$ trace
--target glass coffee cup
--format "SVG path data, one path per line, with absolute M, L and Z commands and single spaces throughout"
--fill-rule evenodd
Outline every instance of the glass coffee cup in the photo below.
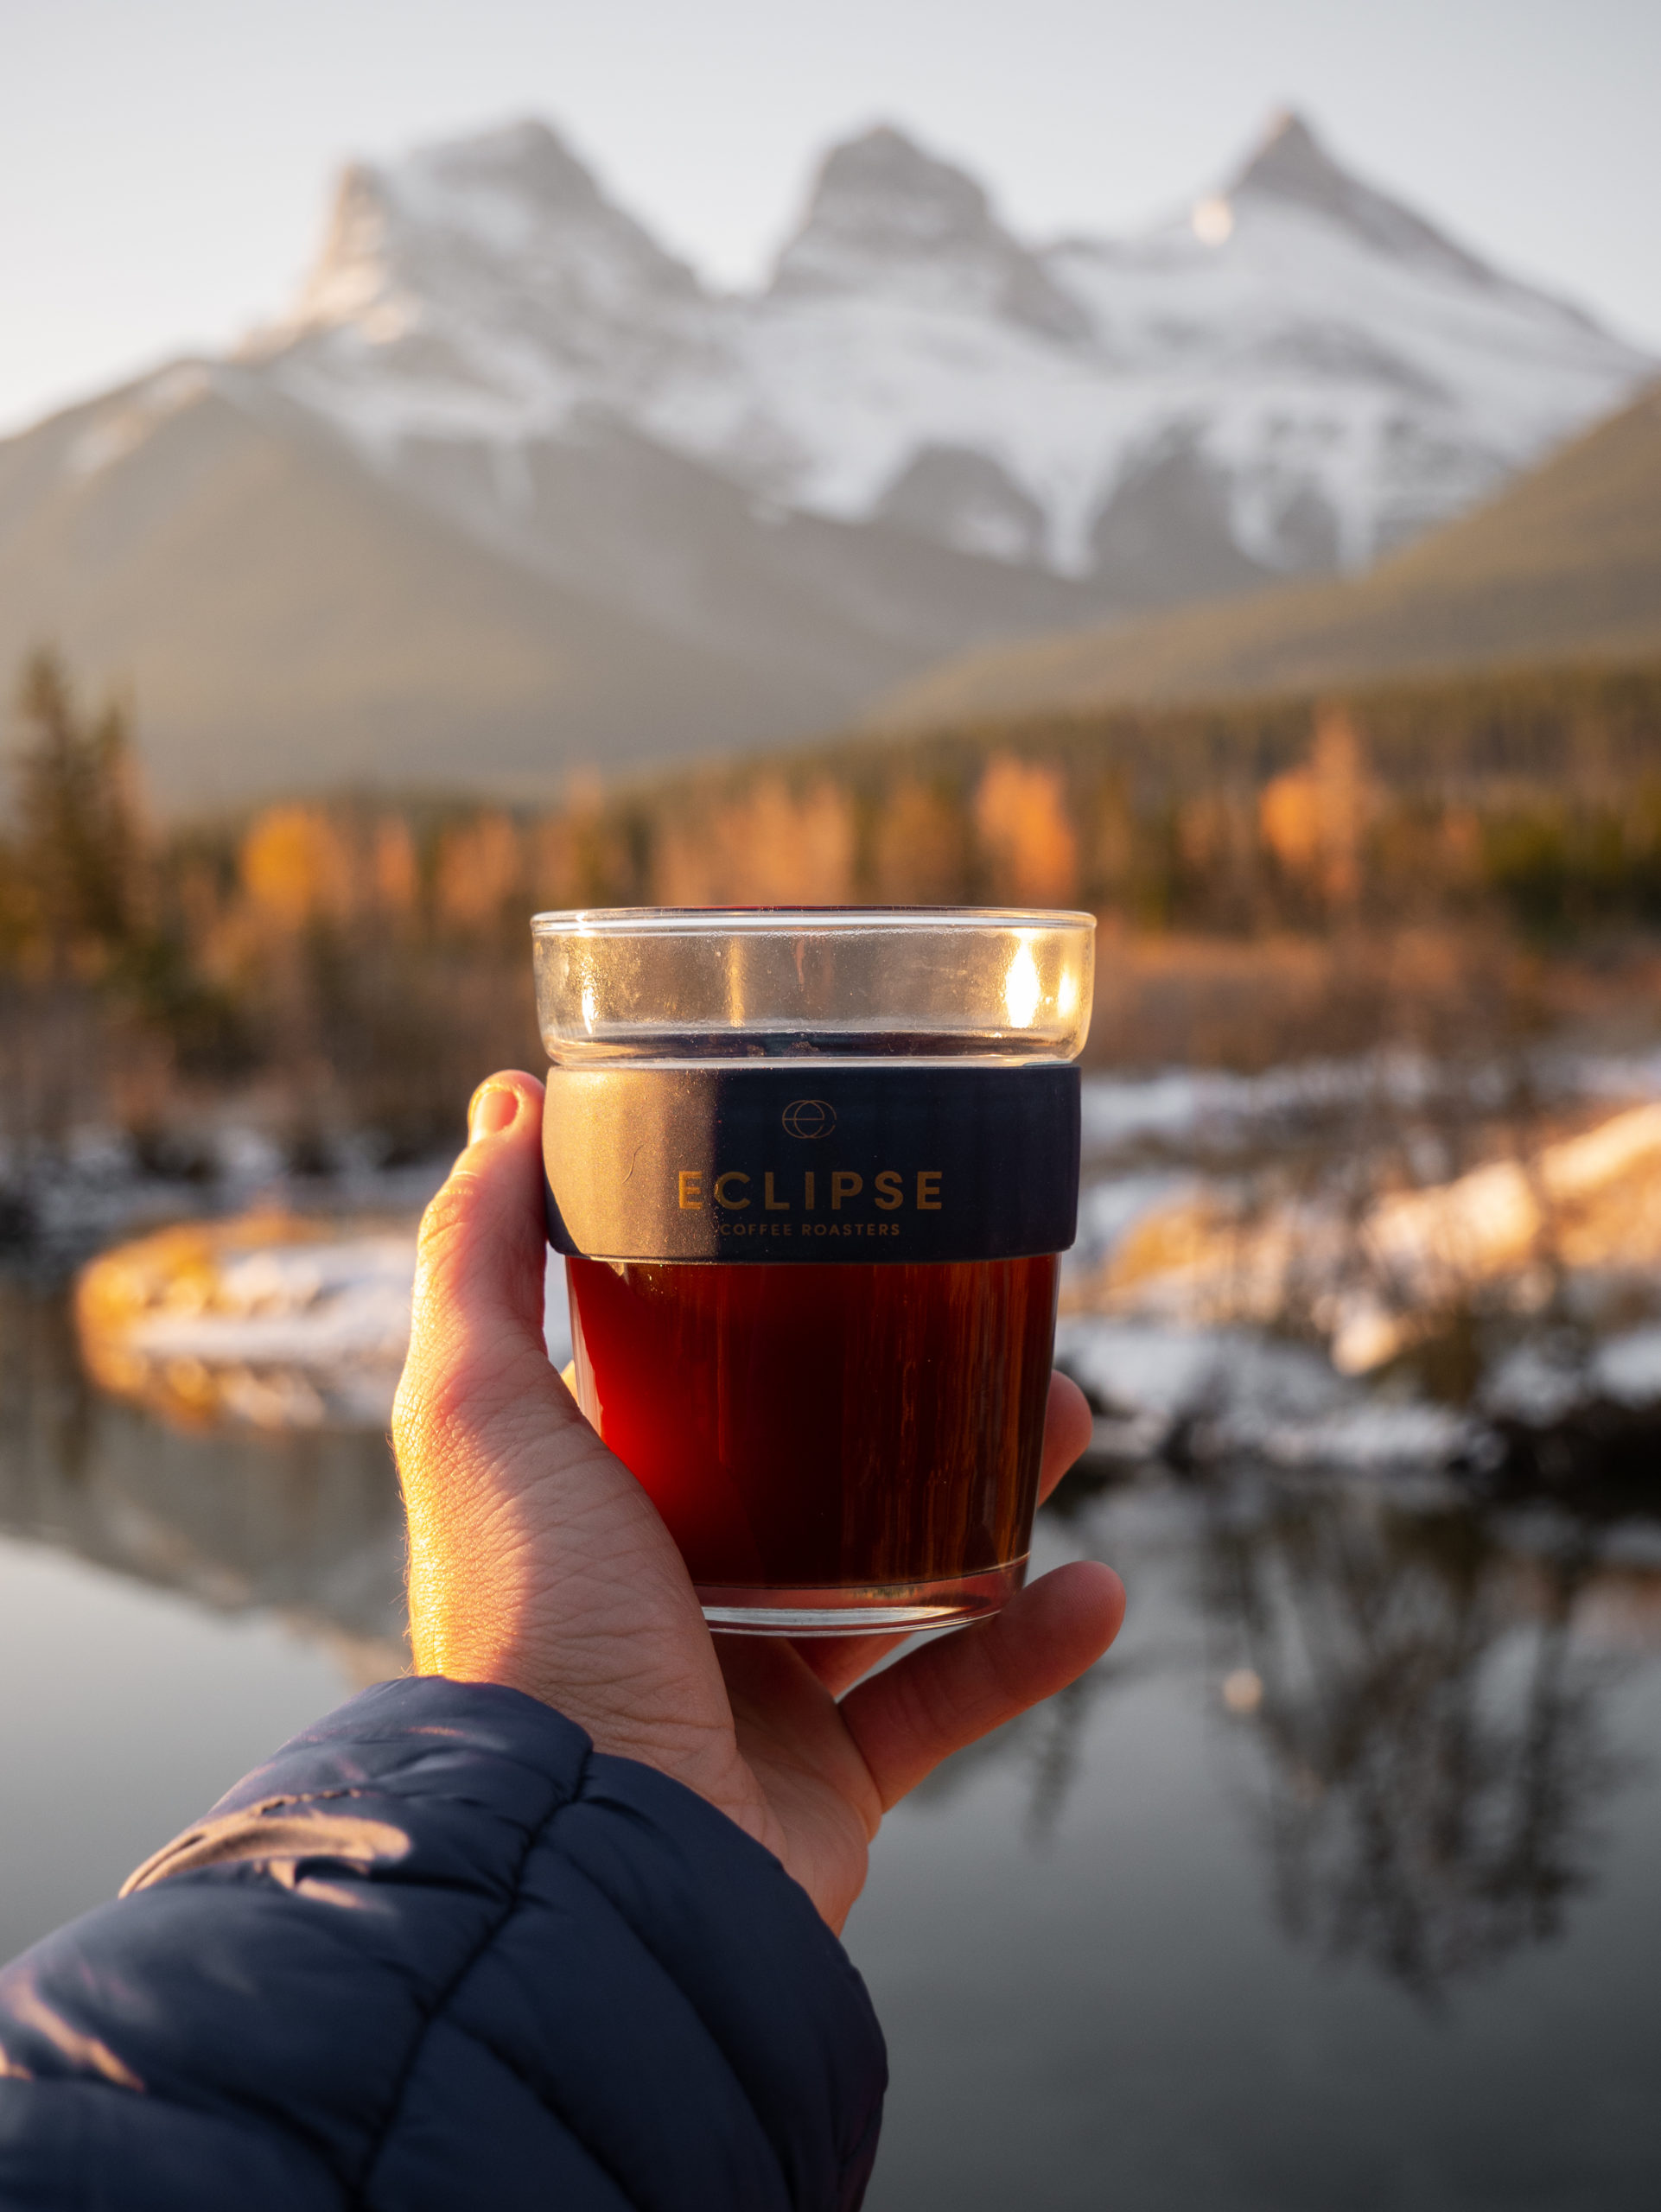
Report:
M 588 1420 L 646 1488 L 679 1546 L 713 1628 L 795 1636 L 946 1627 L 996 1611 L 1023 1581 L 1040 1465 L 1060 1255 L 1074 1237 L 1079 1175 L 1079 1073 L 1091 1007 L 1094 919 L 1089 914 L 989 909 L 618 909 L 539 914 L 532 923 L 539 1020 L 550 1065 L 544 1137 L 550 1240 L 566 1257 L 578 1397 Z

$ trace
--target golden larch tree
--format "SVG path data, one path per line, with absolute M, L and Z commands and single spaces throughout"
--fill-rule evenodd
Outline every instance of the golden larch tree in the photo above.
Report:
M 1018 903 L 1043 906 L 1069 906 L 1078 895 L 1079 838 L 1069 815 L 1065 773 L 1060 767 L 998 753 L 988 763 L 975 795 L 974 817 L 978 842 L 990 861 L 996 894 Z

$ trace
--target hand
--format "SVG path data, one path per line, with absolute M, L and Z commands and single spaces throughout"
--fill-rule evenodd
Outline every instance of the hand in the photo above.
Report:
M 776 1854 L 837 1931 L 864 1882 L 868 1847 L 884 1813 L 947 1756 L 1077 1678 L 1113 1641 L 1125 1603 L 1118 1578 L 1103 1564 L 1075 1561 L 1038 1580 L 992 1618 L 922 1646 L 869 1681 L 860 1679 L 900 1638 L 712 1638 L 678 1553 L 642 1487 L 601 1442 L 546 1357 L 539 1083 L 514 1072 L 492 1077 L 474 1098 L 468 1147 L 422 1222 L 411 1345 L 393 1413 L 393 1437 L 409 1519 L 410 1634 L 417 1670 L 519 1688 L 584 1727 L 598 1749 L 647 1763 L 696 1790 Z M 1041 1490 L 1047 1495 L 1088 1440 L 1089 1412 L 1076 1386 L 1057 1376 L 1049 1395 Z

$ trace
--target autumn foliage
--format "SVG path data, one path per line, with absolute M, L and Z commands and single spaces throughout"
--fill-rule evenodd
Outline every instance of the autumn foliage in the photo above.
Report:
M 293 1135 L 369 1130 L 386 1156 L 449 1136 L 478 1074 L 496 1064 L 538 1064 L 525 921 L 539 907 L 604 904 L 982 903 L 1090 907 L 1168 992 L 1209 961 L 1220 1014 L 1185 1030 L 1112 1007 L 1128 963 L 1104 963 L 1098 1037 L 1130 1053 L 1234 1052 L 1252 977 L 1294 1001 L 1337 941 L 1397 948 L 1366 958 L 1439 983 L 1453 1004 L 1476 969 L 1447 954 L 1451 942 L 1556 948 L 1661 931 L 1661 672 L 1555 671 L 1187 710 L 1105 713 L 835 745 L 608 788 L 590 772 L 543 806 L 366 795 L 286 799 L 241 818 L 161 827 L 145 821 L 123 709 L 83 713 L 59 664 L 31 663 L 19 701 L 10 830 L 0 854 L 1 1139 L 54 1129 L 90 1113 L 148 1127 L 194 1101 L 237 1094 Z M 1377 993 L 1356 984 L 1358 1042 Z

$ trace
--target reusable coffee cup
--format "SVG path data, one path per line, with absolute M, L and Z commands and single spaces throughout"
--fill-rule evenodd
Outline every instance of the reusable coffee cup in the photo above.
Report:
M 1060 1255 L 1075 1237 L 1079 1155 L 1079 1054 L 1089 1027 L 1095 921 L 1086 913 L 922 908 L 625 909 L 541 913 L 532 922 L 539 1021 L 550 1062 L 543 1139 L 550 1240 L 566 1258 L 578 1400 L 594 1428 L 643 1484 L 679 1546 L 712 1627 L 794 1636 L 944 1627 L 994 1612 L 1021 1586 L 1028 1561 L 1053 1339 Z

